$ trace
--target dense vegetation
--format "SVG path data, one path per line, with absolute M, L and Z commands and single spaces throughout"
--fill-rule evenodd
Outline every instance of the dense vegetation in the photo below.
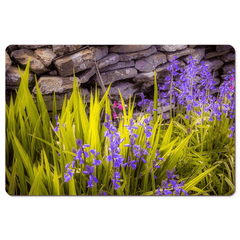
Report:
M 48 112 L 36 80 L 37 99 L 35 103 L 28 88 L 29 62 L 23 75 L 20 70 L 22 80 L 15 100 L 11 98 L 10 105 L 6 104 L 6 191 L 11 195 L 232 195 L 235 190 L 235 96 L 234 71 L 230 73 L 232 77 L 221 85 L 220 90 L 217 96 L 209 95 L 214 88 L 214 81 L 204 62 L 200 69 L 196 67 L 195 61 L 191 58 L 186 69 L 179 69 L 175 58 L 169 68 L 169 75 L 164 86 L 157 85 L 157 81 L 155 76 L 154 97 L 154 102 L 146 99 L 142 93 L 142 100 L 138 105 L 143 107 L 143 113 L 134 121 L 133 116 L 135 99 L 129 98 L 129 102 L 125 103 L 120 92 L 121 102 L 112 106 L 108 97 L 110 86 L 101 100 L 98 91 L 91 95 L 89 116 L 85 113 L 87 105 L 81 95 L 81 90 L 74 80 L 73 91 L 70 100 L 65 99 L 61 111 L 57 111 L 54 97 L 52 119 Z M 169 104 L 164 100 L 170 96 L 170 121 L 165 120 L 160 107 Z M 197 88 L 195 78 L 197 74 L 201 76 L 202 89 Z M 116 114 L 112 111 L 115 106 L 122 110 L 122 116 L 116 119 Z

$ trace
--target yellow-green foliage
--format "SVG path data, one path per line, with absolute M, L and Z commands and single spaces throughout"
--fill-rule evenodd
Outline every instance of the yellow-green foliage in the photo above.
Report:
M 11 97 L 10 104 L 6 104 L 6 130 L 5 134 L 6 142 L 6 191 L 11 195 L 85 195 L 89 194 L 98 195 L 102 189 L 109 194 L 123 195 L 127 194 L 138 195 L 152 195 L 160 185 L 162 180 L 166 179 L 166 171 L 178 165 L 180 170 L 190 165 L 192 170 L 181 179 L 185 181 L 185 190 L 196 195 L 208 195 L 210 191 L 215 194 L 232 194 L 235 189 L 235 170 L 233 152 L 227 154 L 226 147 L 217 142 L 219 148 L 214 150 L 212 144 L 209 150 L 208 145 L 214 140 L 211 136 L 214 125 L 196 125 L 201 120 L 196 116 L 195 120 L 190 123 L 179 113 L 170 123 L 163 123 L 162 115 L 154 114 L 153 128 L 150 140 L 152 148 L 146 159 L 146 164 L 140 163 L 139 167 L 134 173 L 121 167 L 122 184 L 120 189 L 116 191 L 111 191 L 112 163 L 107 161 L 106 157 L 109 153 L 109 142 L 104 136 L 105 127 L 100 122 L 106 117 L 101 118 L 103 111 L 112 116 L 108 95 L 111 85 L 101 100 L 96 86 L 95 94 L 91 93 L 89 106 L 90 112 L 86 114 L 87 105 L 74 78 L 73 91 L 69 100 L 65 99 L 61 110 L 57 112 L 55 94 L 53 102 L 52 120 L 49 115 L 36 79 L 37 100 L 35 104 L 28 87 L 30 59 L 23 75 L 20 70 L 21 82 L 15 101 Z M 92 149 L 96 149 L 102 162 L 100 166 L 94 167 L 94 175 L 98 177 L 98 182 L 91 190 L 87 188 L 86 177 L 77 169 L 73 178 L 67 183 L 63 182 L 66 164 L 71 163 L 75 155 L 71 148 L 77 149 L 76 139 L 82 139 L 84 144 L 90 144 Z M 120 93 L 123 109 L 123 116 L 120 120 L 118 130 L 124 140 L 120 145 L 121 154 L 126 162 L 131 152 L 123 145 L 129 143 L 129 133 L 124 125 L 128 125 L 133 115 L 135 99 L 129 99 L 128 110 Z M 135 143 L 145 148 L 145 137 L 143 129 L 139 127 L 136 132 L 139 136 Z M 165 160 L 159 163 L 160 169 L 154 169 L 152 162 L 155 157 L 156 149 Z M 156 75 L 155 84 L 154 107 L 157 108 L 158 97 Z M 56 125 L 55 114 L 59 119 L 59 130 L 56 134 L 53 130 Z M 142 115 L 135 121 L 135 125 L 143 121 L 149 115 Z M 214 158 L 221 151 L 226 155 L 224 159 Z M 91 164 L 93 157 L 89 157 L 87 164 Z M 192 130 L 189 135 L 188 127 Z M 223 131 L 227 132 L 227 126 Z M 210 157 L 206 156 L 207 151 Z M 158 178 L 155 181 L 154 175 Z M 186 159 L 187 163 L 183 164 Z

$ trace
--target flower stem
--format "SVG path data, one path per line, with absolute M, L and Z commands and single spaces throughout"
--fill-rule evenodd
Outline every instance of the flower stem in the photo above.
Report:
M 128 171 L 127 182 L 126 195 L 129 195 L 130 182 L 131 168 L 132 167 L 128 166 Z M 133 146 L 131 146 L 131 154 L 130 152 L 131 156 L 131 162 L 133 159 Z
M 155 195 L 155 181 L 154 174 L 153 163 L 151 163 L 151 171 L 152 175 L 151 173 L 152 177 L 151 175 L 152 179 L 152 185 L 153 195 Z
M 137 169 L 137 174 L 135 182 L 134 191 L 134 196 L 136 193 L 138 182 L 140 171 L 140 163 L 139 161 L 138 171 Z
M 173 69 L 171 72 L 171 78 L 170 93 L 170 120 L 172 120 L 172 92 L 173 78 Z

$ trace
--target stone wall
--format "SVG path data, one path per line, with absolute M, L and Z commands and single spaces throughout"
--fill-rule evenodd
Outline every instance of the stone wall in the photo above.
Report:
M 214 74 L 217 92 L 229 71 L 235 68 L 235 51 L 233 47 L 229 45 L 91 45 L 87 46 L 81 45 L 11 45 L 6 48 L 6 100 L 9 101 L 9 96 L 19 87 L 20 81 L 20 76 L 17 66 L 24 69 L 30 56 L 31 59 L 30 66 L 31 71 L 29 79 L 29 86 L 35 98 L 35 80 L 34 75 L 36 74 L 40 88 L 49 111 L 52 111 L 53 93 L 56 92 L 57 109 L 61 108 L 65 95 L 69 98 L 71 94 L 73 83 L 73 68 L 75 71 L 76 79 L 80 85 L 82 90 L 82 94 L 86 96 L 86 101 L 89 102 L 91 89 L 95 90 L 95 83 L 98 79 L 96 73 L 95 61 L 97 63 L 103 82 L 106 88 L 112 81 L 112 86 L 109 92 L 114 100 L 119 101 L 118 88 L 121 92 L 123 97 L 126 102 L 130 96 L 136 95 L 137 103 L 142 92 L 150 99 L 153 99 L 154 69 L 157 74 L 157 80 L 160 85 L 164 83 L 165 78 L 168 74 L 167 68 L 174 56 L 177 56 L 180 67 L 185 67 L 190 55 L 197 60 L 198 64 L 203 60 L 209 67 Z M 101 94 L 103 95 L 103 91 L 98 83 Z M 167 107 L 164 111 L 168 111 Z

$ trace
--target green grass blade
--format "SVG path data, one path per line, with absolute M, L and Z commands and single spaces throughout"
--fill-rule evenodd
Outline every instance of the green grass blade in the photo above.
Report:
M 18 139 L 16 137 L 12 131 L 12 141 L 14 149 L 14 155 L 15 153 L 19 162 L 21 158 L 21 160 L 27 172 L 30 179 L 30 183 L 32 183 L 34 179 L 34 176 L 32 168 L 32 162 L 30 158 L 23 147 L 20 143 Z
M 216 168 L 218 166 L 215 166 L 205 171 L 199 175 L 189 182 L 185 184 L 185 186 L 183 188 L 184 190 L 188 192 L 188 191 L 192 190 L 192 188 L 196 186 L 203 178 L 207 176 L 207 174 L 208 174 Z
M 38 171 L 36 175 L 32 184 L 31 183 L 31 188 L 29 192 L 29 195 L 40 195 L 39 191 L 39 187 L 40 183 L 39 183 L 41 180 L 42 169 L 41 167 L 36 171 Z
M 173 128 L 173 122 L 172 119 L 167 130 L 164 137 L 162 142 L 161 144 L 161 148 L 169 144 L 169 143 L 171 139 Z
M 158 179 L 157 180 L 159 184 L 161 181 L 161 180 L 165 179 L 166 175 L 166 171 L 168 170 L 172 170 L 174 166 L 175 166 L 177 162 L 183 155 L 183 149 L 187 146 L 188 142 L 192 135 L 189 135 L 188 137 L 181 141 L 178 145 L 172 152 L 168 158 L 164 161 L 162 170 L 160 175 Z
M 11 195 L 15 195 L 16 187 L 16 183 L 17 167 L 17 158 L 14 164 L 13 162 L 13 168 L 10 181 L 9 189 L 8 194 Z

